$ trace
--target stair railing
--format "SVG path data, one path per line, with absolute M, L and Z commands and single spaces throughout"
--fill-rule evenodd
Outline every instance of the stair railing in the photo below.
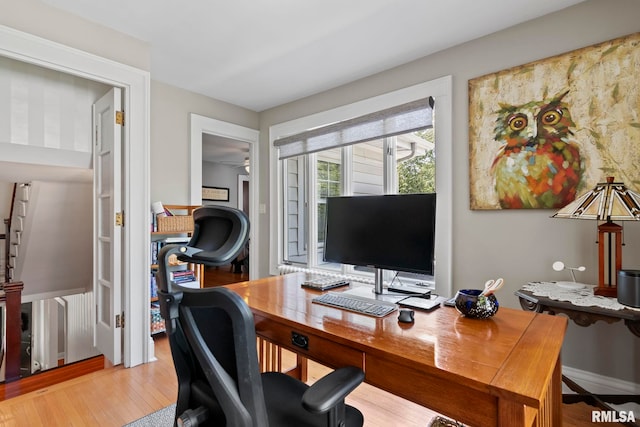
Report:
M 0 235 L 0 240 L 4 239 L 5 243 L 4 244 L 4 282 L 8 282 L 11 280 L 10 277 L 9 255 L 10 247 L 9 237 L 10 235 L 10 219 L 4 219 L 5 229 L 5 233 Z
M 20 373 L 21 332 L 21 293 L 23 289 L 23 282 L 7 283 L 2 284 L 0 291 L 0 302 L 5 301 L 6 331 L 5 342 L 6 346 L 5 351 L 5 376 L 4 381 L 7 383 L 20 379 Z M 0 400 L 4 400 L 4 396 L 0 396 Z
M 13 278 L 12 278 L 10 262 L 11 234 L 11 229 L 16 193 L 18 184 L 14 183 L 9 214 L 8 218 L 4 218 L 5 229 L 5 233 L 0 235 L 0 239 L 4 239 L 5 243 L 4 258 L 4 282 L 11 282 Z
M 6 326 L 5 331 L 5 343 L 6 347 L 3 349 L 0 341 L 0 351 L 4 350 L 5 376 L 4 380 L 6 384 L 20 378 L 21 325 L 21 295 L 23 288 L 23 282 L 12 282 L 10 262 L 10 251 L 11 219 L 13 215 L 14 205 L 17 188 L 17 182 L 14 185 L 10 211 L 8 219 L 4 219 L 5 229 L 4 237 L 5 243 L 5 274 L 3 283 L 0 281 L 0 302 L 4 302 Z M 4 396 L 0 396 L 1 401 Z

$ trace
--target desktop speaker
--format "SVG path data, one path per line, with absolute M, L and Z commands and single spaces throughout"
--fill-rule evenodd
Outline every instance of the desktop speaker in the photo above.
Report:
M 640 270 L 620 270 L 618 273 L 617 296 L 618 302 L 624 305 L 640 308 Z

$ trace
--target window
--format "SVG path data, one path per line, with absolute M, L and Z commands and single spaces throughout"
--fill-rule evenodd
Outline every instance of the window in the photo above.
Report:
M 286 177 L 283 181 L 286 206 L 284 210 L 286 214 L 283 227 L 285 246 L 285 255 L 284 259 L 288 262 L 292 263 L 307 264 L 307 231 L 308 229 L 305 215 L 307 200 L 305 179 L 306 179 L 305 156 L 297 156 L 286 160 L 285 171 L 286 169 Z
M 272 273 L 277 274 L 282 263 L 310 269 L 336 269 L 347 274 L 360 274 L 350 266 L 327 265 L 322 262 L 326 197 L 333 196 L 339 190 L 341 195 L 358 195 L 396 193 L 429 192 L 438 189 L 438 212 L 436 240 L 436 284 L 438 292 L 449 295 L 451 291 L 451 167 L 451 78 L 447 77 L 385 95 L 270 127 L 270 137 L 273 142 L 272 165 L 277 174 L 273 176 L 274 203 L 272 251 L 271 256 Z M 396 113 L 408 105 L 422 104 L 432 94 L 436 96 L 437 135 L 428 127 L 422 126 L 398 132 L 397 124 L 403 120 L 387 120 L 387 112 Z M 355 111 L 363 115 L 352 119 Z M 437 139 L 438 149 L 433 149 Z M 386 133 L 390 129 L 397 130 Z
M 305 154 L 284 160 L 285 175 L 289 178 L 283 183 L 283 189 L 287 196 L 285 209 L 286 227 L 283 228 L 288 245 L 284 260 L 289 263 L 310 267 L 324 268 L 335 271 L 349 272 L 374 273 L 370 268 L 343 266 L 323 262 L 323 256 L 326 222 L 326 201 L 328 197 L 347 195 L 362 196 L 401 193 L 413 193 L 435 191 L 435 164 L 433 150 L 432 132 L 423 130 L 351 145 L 346 147 L 323 150 L 313 154 Z M 312 210 L 316 213 L 316 225 L 315 240 L 308 235 L 310 231 L 306 225 L 310 220 Z M 304 186 L 300 183 L 312 183 L 309 189 L 310 193 L 315 194 L 316 198 L 307 198 Z M 306 255 L 310 249 L 315 253 L 315 262 Z M 306 170 L 316 170 L 315 178 L 306 175 Z M 400 273 L 401 277 L 409 278 L 418 276 Z M 304 164 L 310 164 L 308 169 L 300 168 Z M 343 171 L 350 179 L 343 180 Z

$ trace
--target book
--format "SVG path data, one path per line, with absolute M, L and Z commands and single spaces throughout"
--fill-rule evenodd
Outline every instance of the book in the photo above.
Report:
M 182 270 L 180 271 L 174 271 L 170 272 L 170 279 L 173 279 L 185 277 L 195 277 L 195 273 L 191 270 Z
M 157 285 L 155 275 L 152 274 L 151 276 L 150 283 L 150 294 L 151 298 L 154 298 L 158 296 L 157 291 Z
M 199 283 L 196 277 L 194 272 L 191 270 L 183 270 L 181 271 L 170 272 L 170 279 L 176 284 L 184 285 L 184 283 L 195 282 Z
M 168 237 L 161 239 L 161 242 L 166 243 L 187 243 L 192 239 L 188 236 L 176 236 L 174 237 Z

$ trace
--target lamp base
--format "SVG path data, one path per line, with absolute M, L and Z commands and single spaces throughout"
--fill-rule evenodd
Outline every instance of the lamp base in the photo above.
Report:
M 594 289 L 594 294 L 596 295 L 614 298 L 618 297 L 617 296 L 617 287 L 615 286 L 599 286 Z

